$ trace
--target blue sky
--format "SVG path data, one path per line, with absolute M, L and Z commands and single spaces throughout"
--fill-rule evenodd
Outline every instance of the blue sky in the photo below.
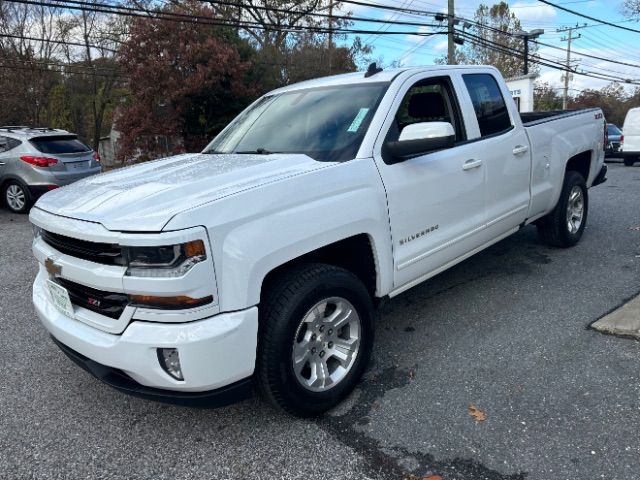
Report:
M 640 33 L 629 32 L 609 26 L 599 25 L 594 22 L 554 8 L 534 0 L 523 0 L 508 3 L 526 30 L 542 28 L 546 33 L 538 40 L 565 49 L 567 43 L 560 40 L 565 34 L 555 31 L 562 27 L 589 24 L 577 32 L 582 35 L 572 43 L 572 49 L 576 52 L 573 56 L 579 69 L 631 79 L 640 82 Z M 397 59 L 407 66 L 433 64 L 435 59 L 446 53 L 446 36 L 421 37 L 413 35 L 372 35 L 362 34 L 361 38 L 374 47 L 374 56 L 382 58 L 386 65 Z M 580 0 L 550 0 L 554 3 L 596 18 L 635 28 L 640 30 L 640 23 L 629 19 L 622 14 L 622 1 Z M 424 11 L 446 11 L 447 0 L 362 0 L 372 4 L 396 6 Z M 389 19 L 401 21 L 431 21 L 425 18 L 368 7 L 350 5 L 349 9 L 357 16 Z M 600 88 L 611 82 L 575 75 L 570 86 L 573 95 L 586 88 Z M 456 0 L 456 16 L 472 18 L 479 2 Z M 560 88 L 562 72 L 542 66 L 540 80 Z M 388 27 L 384 25 L 358 22 L 355 27 L 370 30 L 386 29 L 403 31 L 414 30 L 421 27 L 394 25 Z M 546 58 L 564 62 L 566 54 L 563 50 L 544 47 L 538 52 Z M 637 65 L 638 67 L 631 67 L 581 56 L 580 52 Z

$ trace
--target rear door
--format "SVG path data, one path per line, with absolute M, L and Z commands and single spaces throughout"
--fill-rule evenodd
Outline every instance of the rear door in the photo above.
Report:
M 623 151 L 630 152 L 640 152 L 640 108 L 635 108 L 629 110 L 626 116 L 623 128 L 624 141 L 623 144 Z
M 487 194 L 486 198 L 487 218 L 487 234 L 491 237 L 496 237 L 517 227 L 525 220 L 529 208 L 530 190 L 531 153 L 527 136 L 514 107 L 510 109 L 507 103 L 512 101 L 508 91 L 502 91 L 496 78 L 491 73 L 473 73 L 461 75 L 475 112 L 475 121 L 471 129 L 475 130 L 472 141 L 474 143 L 477 157 L 482 161 L 486 170 Z

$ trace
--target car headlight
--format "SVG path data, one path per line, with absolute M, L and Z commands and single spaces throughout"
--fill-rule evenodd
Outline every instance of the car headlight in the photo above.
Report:
M 200 239 L 177 245 L 146 247 L 123 247 L 123 252 L 128 268 L 126 272 L 126 276 L 147 277 L 178 277 L 184 275 L 196 264 L 207 259 L 204 242 Z

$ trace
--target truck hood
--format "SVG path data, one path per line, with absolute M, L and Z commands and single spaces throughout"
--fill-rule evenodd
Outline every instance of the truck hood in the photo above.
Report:
M 234 154 L 184 154 L 116 170 L 80 180 L 68 186 L 53 190 L 39 199 L 35 207 L 50 213 L 61 216 L 99 223 L 109 230 L 120 231 L 160 231 L 176 214 L 212 201 L 288 177 L 312 171 L 330 165 L 325 162 L 318 162 L 303 154 L 272 154 L 268 155 Z

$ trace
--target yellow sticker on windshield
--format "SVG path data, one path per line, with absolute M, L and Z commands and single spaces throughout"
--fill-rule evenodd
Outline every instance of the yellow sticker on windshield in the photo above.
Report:
M 359 128 L 367 114 L 369 110 L 369 108 L 361 108 L 349 127 L 347 131 L 350 132 L 356 132 Z

